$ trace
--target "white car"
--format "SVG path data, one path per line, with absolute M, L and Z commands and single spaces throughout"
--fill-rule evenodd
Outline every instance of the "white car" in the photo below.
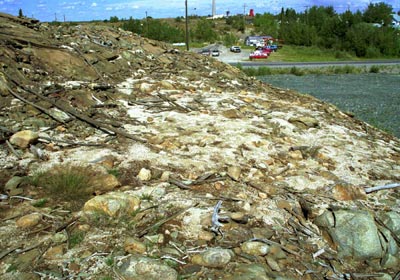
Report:
M 231 52 L 240 53 L 241 52 L 241 48 L 238 46 L 231 46 L 230 50 Z

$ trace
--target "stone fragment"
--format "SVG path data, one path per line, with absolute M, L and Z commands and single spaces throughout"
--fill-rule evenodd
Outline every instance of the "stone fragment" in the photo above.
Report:
M 242 118 L 243 116 L 243 115 L 239 110 L 233 109 L 229 109 L 224 111 L 223 110 L 222 115 L 225 117 L 231 119 L 235 119 Z
M 15 176 L 8 180 L 4 187 L 5 190 L 10 196 L 22 194 L 24 189 L 20 188 L 19 189 L 19 185 L 23 182 L 23 177 L 17 176 Z
M 300 117 L 295 117 L 289 118 L 289 120 L 288 121 L 293 124 L 300 128 L 307 129 L 311 128 L 315 128 L 319 127 L 319 121 L 312 117 L 302 116 Z
M 212 248 L 200 254 L 194 255 L 191 260 L 192 263 L 208 267 L 218 268 L 222 268 L 229 263 L 234 254 L 231 250 L 227 249 L 216 248 Z
M 42 216 L 40 213 L 33 213 L 24 216 L 20 218 L 16 221 L 16 225 L 21 228 L 25 228 L 24 229 L 33 227 L 40 223 Z
M 125 240 L 124 244 L 124 248 L 125 252 L 132 254 L 137 253 L 141 254 L 145 253 L 147 249 L 145 244 L 142 242 L 134 238 L 129 237 Z
M 171 173 L 168 171 L 164 171 L 161 176 L 160 180 L 163 182 L 168 182 L 170 178 Z
M 112 217 L 118 217 L 122 216 L 129 215 L 140 207 L 140 200 L 138 197 L 134 196 L 124 193 L 115 192 L 113 193 L 109 193 L 95 197 L 86 202 L 83 208 L 83 213 L 90 218 L 99 214 L 106 215 Z
M 39 136 L 37 132 L 34 132 L 30 130 L 22 130 L 24 131 L 20 131 L 12 135 L 10 139 L 10 143 L 21 148 L 26 148 L 32 143 L 33 143 L 38 140 Z
M 240 167 L 238 166 L 229 166 L 227 172 L 228 174 L 233 180 L 238 181 L 240 177 L 242 171 Z
M 241 248 L 243 252 L 250 255 L 259 256 L 265 256 L 269 251 L 269 247 L 267 244 L 260 242 L 254 241 L 256 242 L 251 241 L 247 241 L 247 242 L 242 243 Z
M 61 244 L 50 248 L 46 251 L 43 257 L 47 260 L 54 260 L 62 258 L 65 252 L 65 244 Z
M 365 192 L 361 187 L 350 185 L 345 185 L 339 184 L 334 186 L 332 190 L 333 194 L 333 197 L 338 200 L 346 201 L 351 200 L 359 200 L 357 199 L 365 200 L 367 197 Z
M 147 168 L 142 168 L 137 176 L 137 178 L 141 180 L 142 181 L 150 181 L 152 176 L 151 174 L 151 170 L 145 169 Z
M 367 260 L 375 258 L 379 258 L 384 255 L 379 236 L 378 229 L 375 223 L 373 215 L 367 211 L 349 210 L 338 210 L 336 211 L 326 211 L 315 219 L 315 224 L 324 232 L 328 234 L 334 245 L 337 249 L 340 257 L 351 257 L 358 260 Z
M 233 272 L 228 276 L 224 277 L 224 279 L 229 280 L 239 280 L 252 279 L 263 280 L 278 279 L 274 277 L 273 278 L 269 277 L 266 267 L 261 264 L 238 264 L 235 268 Z
M 161 277 L 164 280 L 176 280 L 178 277 L 178 273 L 172 268 L 158 260 L 140 256 L 132 256 L 122 261 L 122 265 L 116 268 L 117 272 L 126 280 L 140 280 L 144 279 L 149 280 L 160 280 Z
M 94 179 L 93 186 L 93 192 L 97 194 L 108 192 L 113 190 L 121 185 L 119 181 L 114 175 L 110 174 L 101 174 L 96 176 Z
M 273 271 L 277 271 L 280 272 L 281 270 L 281 269 L 278 263 L 273 257 L 269 256 L 268 256 L 265 258 L 268 265 Z
M 396 212 L 392 211 L 390 212 L 384 212 L 379 214 L 379 217 L 385 225 L 388 228 L 395 234 L 398 236 L 400 236 L 400 214 Z

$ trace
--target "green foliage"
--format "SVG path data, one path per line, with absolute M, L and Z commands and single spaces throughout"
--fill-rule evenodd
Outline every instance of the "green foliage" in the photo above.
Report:
M 228 33 L 223 36 L 223 43 L 225 46 L 229 46 L 236 45 L 238 40 L 238 38 L 234 35 L 230 33 Z
M 184 31 L 178 28 L 172 26 L 160 20 L 150 18 L 150 17 L 144 20 L 136 20 L 131 17 L 122 24 L 122 29 L 130 31 L 151 39 L 173 43 L 176 42 L 180 42 L 184 41 L 185 37 Z
M 230 25 L 231 26 L 238 31 L 244 32 L 245 28 L 245 22 L 243 17 L 241 16 L 231 16 L 226 18 L 226 24 Z
M 69 248 L 73 248 L 78 245 L 84 240 L 85 236 L 85 232 L 81 231 L 73 231 L 69 236 Z
M 208 20 L 204 19 L 200 19 L 197 23 L 193 33 L 192 34 L 192 38 L 193 38 L 198 41 L 208 42 L 213 43 L 218 40 L 218 35 L 214 30 L 214 26 L 215 28 L 213 21 Z
M 95 171 L 88 167 L 77 165 L 58 165 L 49 170 L 36 173 L 30 177 L 30 184 L 43 189 L 47 195 L 57 201 L 72 202 L 72 207 L 76 206 L 79 207 L 79 204 L 84 202 L 91 195 L 93 179 L 95 175 Z
M 304 75 L 304 73 L 301 69 L 294 66 L 292 68 L 291 66 L 290 73 L 290 74 L 298 76 L 300 76 Z
M 116 16 L 111 16 L 109 22 L 111 23 L 115 23 L 119 22 L 119 18 Z
M 363 18 L 365 22 L 372 23 L 377 23 L 382 24 L 387 26 L 387 25 L 391 24 L 392 20 L 392 6 L 389 5 L 383 2 L 380 2 L 375 4 L 371 3 L 368 6 L 364 13 Z
M 268 13 L 262 14 L 264 15 L 258 14 L 256 15 L 253 23 L 255 27 L 255 32 L 258 34 L 266 34 L 275 38 L 279 37 L 278 36 L 278 23 L 273 15 Z
M 22 9 L 20 8 L 18 13 L 18 17 L 21 17 L 19 18 L 24 17 Z
M 48 201 L 48 199 L 47 198 L 43 198 L 38 200 L 37 200 L 32 203 L 32 206 L 39 208 L 44 207 Z
M 372 73 L 379 73 L 380 71 L 380 70 L 379 66 L 375 65 L 373 65 L 372 67 L 371 65 L 369 72 Z

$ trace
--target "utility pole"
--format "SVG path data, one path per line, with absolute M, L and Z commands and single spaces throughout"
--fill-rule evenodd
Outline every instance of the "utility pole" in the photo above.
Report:
M 189 35 L 188 18 L 188 5 L 187 0 L 185 0 L 185 23 L 186 39 L 186 48 L 188 52 L 189 50 Z
M 246 2 L 243 6 L 244 10 L 243 15 L 243 28 L 244 30 L 242 31 L 245 31 L 246 21 L 246 6 L 247 8 Z

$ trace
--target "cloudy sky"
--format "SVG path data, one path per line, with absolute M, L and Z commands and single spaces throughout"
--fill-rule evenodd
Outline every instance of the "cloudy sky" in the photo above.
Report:
M 83 21 L 108 19 L 112 16 L 116 16 L 119 18 L 127 18 L 132 17 L 138 19 L 146 18 L 146 11 L 149 17 L 157 18 L 184 16 L 185 12 L 185 0 L 60 0 L 0 0 L 0 11 L 11 14 L 17 15 L 20 8 L 26 16 L 37 18 L 41 21 L 52 21 L 56 19 L 63 22 L 64 18 L 68 21 Z M 312 6 L 333 6 L 339 13 L 349 8 L 353 11 L 358 10 L 363 11 L 370 2 L 375 3 L 384 2 L 392 6 L 396 12 L 400 10 L 400 0 L 375 1 L 369 0 L 302 0 L 216 0 L 216 8 L 217 14 L 224 14 L 229 10 L 231 15 L 245 12 L 248 13 L 249 9 L 254 9 L 255 13 L 260 13 L 269 12 L 275 14 L 279 12 L 282 7 L 287 8 L 293 8 L 300 11 Z M 187 0 L 188 4 L 188 11 L 189 15 L 195 14 L 204 16 L 212 13 L 212 0 Z

